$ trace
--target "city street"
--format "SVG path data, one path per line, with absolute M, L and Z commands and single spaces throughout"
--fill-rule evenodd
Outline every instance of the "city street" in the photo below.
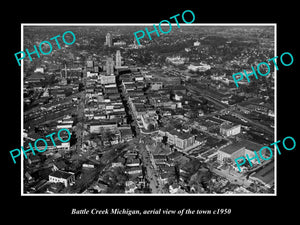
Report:
M 140 155 L 141 153 L 143 163 L 147 170 L 147 176 L 150 183 L 150 186 L 152 193 L 164 193 L 163 189 L 163 185 L 161 183 L 159 179 L 159 174 L 158 176 L 157 170 L 152 153 L 150 151 L 148 148 L 148 146 L 140 143 L 139 145 L 138 143 L 138 148 L 140 151 Z
M 80 95 L 80 101 L 78 105 L 77 114 L 79 122 L 77 123 L 75 131 L 77 140 L 76 145 L 76 151 L 81 150 L 83 141 L 83 128 L 84 122 L 83 124 L 84 116 L 84 105 L 85 93 L 83 90 Z

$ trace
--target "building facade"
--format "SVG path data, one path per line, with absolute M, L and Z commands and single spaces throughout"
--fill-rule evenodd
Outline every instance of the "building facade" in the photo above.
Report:
M 195 144 L 195 135 L 188 133 L 179 132 L 175 130 L 167 131 L 161 131 L 160 129 L 159 134 L 161 134 L 167 137 L 167 140 L 168 144 L 173 145 L 180 150 L 184 151 L 185 150 L 189 147 Z
M 114 75 L 114 63 L 113 58 L 109 57 L 108 57 L 106 61 L 106 74 L 109 75 Z
M 120 50 L 117 50 L 116 55 L 116 67 L 121 67 L 121 55 Z
M 239 134 L 241 131 L 241 126 L 240 124 L 236 125 L 224 124 L 225 125 L 221 125 L 220 130 L 220 134 L 228 137 L 229 136 L 233 136 Z
M 116 79 L 114 75 L 109 76 L 101 75 L 100 78 L 100 83 L 105 85 L 106 84 L 114 84 L 116 83 Z
M 56 183 L 63 183 L 65 187 L 66 187 L 74 183 L 75 181 L 75 177 L 74 173 L 68 172 L 57 170 L 55 171 L 49 175 L 49 182 Z
M 106 45 L 109 47 L 113 46 L 112 45 L 112 35 L 109 33 L 107 33 L 106 38 L 105 46 Z
M 235 159 L 239 157 L 245 157 L 246 159 L 246 153 L 250 159 L 255 157 L 255 151 L 260 161 L 261 162 L 265 160 L 261 159 L 260 154 L 265 158 L 268 158 L 266 148 L 263 148 L 264 146 L 260 144 L 256 143 L 246 140 L 241 140 L 241 141 L 230 144 L 218 150 L 218 154 L 217 157 L 218 161 L 223 162 L 227 160 L 225 159 L 229 159 L 233 162 L 235 162 Z M 252 164 L 257 164 L 259 163 L 257 159 L 256 158 L 252 160 L 251 161 Z M 262 151 L 259 150 L 263 147 Z

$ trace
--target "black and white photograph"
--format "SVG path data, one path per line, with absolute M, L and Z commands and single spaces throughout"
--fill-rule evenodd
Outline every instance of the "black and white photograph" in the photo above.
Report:
M 170 194 L 225 195 L 268 195 L 276 193 L 274 151 L 258 150 L 274 142 L 275 116 L 275 88 L 276 72 L 275 65 L 255 66 L 275 57 L 276 37 L 276 24 L 270 24 L 189 24 L 175 25 L 134 24 L 62 25 L 23 24 L 23 52 L 18 54 L 23 67 L 23 134 L 25 155 L 22 161 L 23 194 L 53 194 L 57 195 L 148 194 L 166 195 Z M 244 71 L 250 76 L 236 82 L 232 74 Z M 139 30 L 150 35 L 139 40 L 132 35 Z M 167 35 L 159 31 L 172 30 Z M 34 44 L 38 50 L 34 52 Z
M 209 2 L 160 4 L 152 2 L 74 2 L 46 3 L 40 2 L 36 10 L 34 3 L 18 4 L 4 9 L 9 13 L 3 14 L 2 51 L 3 61 L 1 106 L 3 126 L 1 166 L 2 170 L 3 220 L 21 218 L 23 222 L 35 224 L 47 221 L 59 223 L 124 223 L 140 222 L 170 223 L 173 219 L 179 223 L 214 223 L 216 219 L 223 224 L 244 222 L 271 223 L 281 218 L 291 220 L 296 219 L 298 207 L 292 204 L 299 196 L 297 192 L 298 155 L 297 144 L 298 113 L 296 100 L 298 95 L 297 60 L 297 15 L 294 4 L 261 2 L 257 3 Z

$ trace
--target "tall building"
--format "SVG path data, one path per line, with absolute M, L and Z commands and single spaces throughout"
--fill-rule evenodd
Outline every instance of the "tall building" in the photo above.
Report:
M 112 35 L 109 33 L 107 33 L 106 38 L 105 46 L 106 45 L 109 47 L 113 46 L 112 45 Z
M 114 63 L 113 58 L 109 57 L 108 57 L 106 61 L 106 74 L 109 75 L 114 75 Z
M 121 55 L 120 50 L 117 50 L 116 55 L 116 67 L 121 67 Z

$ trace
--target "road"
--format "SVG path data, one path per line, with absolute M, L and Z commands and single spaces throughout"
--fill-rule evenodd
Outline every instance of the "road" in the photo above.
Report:
M 152 193 L 164 193 L 163 189 L 163 185 L 160 180 L 159 178 L 159 174 L 158 174 L 156 165 L 155 164 L 153 156 L 148 146 L 143 143 L 139 143 L 137 146 L 137 147 L 139 150 L 142 158 L 143 164 L 146 168 L 147 172 L 147 177 L 150 183 L 150 186 Z
M 77 140 L 76 145 L 76 149 L 77 151 L 82 149 L 83 138 L 84 122 L 83 124 L 84 116 L 84 105 L 85 93 L 86 92 L 82 91 L 80 97 L 80 102 L 79 102 L 77 110 L 77 114 L 79 122 L 77 123 L 75 133 L 76 131 L 76 136 Z
M 76 149 L 77 151 L 82 149 L 83 140 L 84 122 L 85 118 L 84 114 L 85 100 L 85 90 L 84 90 L 79 93 L 80 100 L 77 109 L 78 123 L 76 126 L 76 136 L 77 140 L 76 145 Z M 83 79 L 83 84 L 85 88 L 86 86 L 86 73 L 85 71 Z

